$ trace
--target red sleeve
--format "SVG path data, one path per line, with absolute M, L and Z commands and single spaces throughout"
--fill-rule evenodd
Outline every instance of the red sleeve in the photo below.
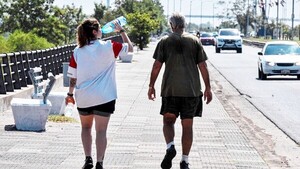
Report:
M 123 46 L 122 43 L 117 42 L 113 41 L 112 40 L 113 53 L 114 51 L 115 58 L 117 58 Z
M 73 53 L 70 59 L 69 66 L 73 68 L 77 68 L 77 64 L 74 58 L 74 57 Z

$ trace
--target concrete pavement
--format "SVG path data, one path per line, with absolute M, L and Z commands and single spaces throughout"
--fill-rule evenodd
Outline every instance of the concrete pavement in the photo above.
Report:
M 160 104 L 160 99 L 159 97 L 154 101 L 149 101 L 147 95 L 150 72 L 153 62 L 152 55 L 155 47 L 155 43 L 150 43 L 149 47 L 134 54 L 133 63 L 127 63 L 117 62 L 117 72 L 118 98 L 116 106 L 116 110 L 110 121 L 108 131 L 108 144 L 104 164 L 105 169 L 156 169 L 160 168 L 160 162 L 164 156 L 166 147 L 163 136 L 162 129 L 162 118 L 159 114 Z M 246 122 L 240 121 L 235 112 L 238 108 L 235 107 L 223 97 L 225 91 L 234 92 L 229 86 L 230 90 L 224 89 L 220 83 L 222 77 L 218 73 L 212 66 L 210 72 L 212 76 L 212 86 L 214 90 L 214 100 L 208 105 L 204 105 L 203 117 L 194 119 L 194 141 L 190 156 L 190 168 L 195 169 L 209 168 L 214 169 L 218 168 L 235 169 L 251 168 L 255 169 L 276 168 L 300 168 L 300 164 L 294 161 L 298 158 L 299 147 L 291 142 L 288 142 L 288 146 L 293 150 L 295 157 L 287 158 L 288 156 L 284 150 L 279 151 L 271 148 L 266 149 L 259 141 L 263 140 L 267 137 L 258 138 L 253 133 L 264 133 L 264 131 L 250 131 L 257 126 L 253 124 L 245 127 Z M 80 123 L 61 123 L 47 122 L 45 132 L 30 132 L 9 130 L 10 126 L 14 124 L 11 109 L 0 113 L 0 168 L 7 169 L 24 169 L 41 168 L 66 169 L 81 168 L 84 161 L 84 156 L 80 136 Z M 176 131 L 175 144 L 177 151 L 177 155 L 173 161 L 173 169 L 179 169 L 179 164 L 181 157 L 181 149 L 180 142 L 181 130 L 180 121 L 176 121 Z M 161 73 L 156 83 L 157 95 L 159 96 L 160 88 Z M 54 91 L 67 92 L 67 88 L 59 87 Z M 272 138 L 267 138 L 273 142 L 268 145 L 272 145 L 276 143 Z M 93 144 L 93 158 L 95 158 L 95 147 Z M 284 137 L 275 127 L 276 133 Z M 74 113 L 74 118 L 78 119 L 77 113 Z M 243 120 L 248 122 L 252 120 Z

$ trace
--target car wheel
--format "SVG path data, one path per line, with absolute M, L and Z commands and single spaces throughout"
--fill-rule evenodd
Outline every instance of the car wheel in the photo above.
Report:
M 259 79 L 264 80 L 266 80 L 267 76 L 267 75 L 263 73 L 263 70 L 259 70 L 258 68 L 259 78 Z
M 216 53 L 220 53 L 220 48 L 215 48 Z
M 242 49 L 240 47 L 238 50 L 237 48 L 237 53 L 242 53 Z

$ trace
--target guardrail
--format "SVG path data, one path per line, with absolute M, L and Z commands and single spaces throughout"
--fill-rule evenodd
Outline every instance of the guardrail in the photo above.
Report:
M 243 43 L 247 45 L 254 46 L 261 48 L 263 48 L 263 47 L 265 44 L 265 42 L 253 41 L 245 39 L 243 39 Z
M 72 45 L 67 45 L 59 47 L 42 50 L 30 51 L 26 51 L 16 52 L 12 53 L 0 54 L 0 94 L 7 94 L 7 92 L 13 92 L 23 87 L 27 87 L 28 85 L 32 85 L 28 72 L 31 68 L 38 67 L 42 67 L 42 72 L 43 80 L 47 80 L 47 73 L 52 72 L 54 76 L 59 74 L 63 72 L 62 62 L 68 62 L 70 58 L 74 48 L 76 47 L 76 44 L 70 44 Z M 120 36 L 112 36 L 114 37 L 109 37 L 102 40 L 112 40 L 116 41 L 121 42 L 122 40 Z

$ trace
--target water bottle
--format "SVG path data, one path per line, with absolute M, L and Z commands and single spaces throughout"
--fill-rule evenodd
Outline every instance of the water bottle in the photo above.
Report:
M 64 111 L 64 116 L 68 117 L 72 117 L 73 112 L 74 108 L 74 103 L 72 99 L 68 99 L 67 102 L 67 104 Z
M 126 18 L 123 16 L 121 16 L 117 18 L 112 21 L 109 22 L 102 27 L 101 30 L 103 34 L 107 34 L 112 32 L 116 29 L 115 28 L 114 22 L 117 21 L 121 26 L 125 26 L 123 25 L 127 24 Z

